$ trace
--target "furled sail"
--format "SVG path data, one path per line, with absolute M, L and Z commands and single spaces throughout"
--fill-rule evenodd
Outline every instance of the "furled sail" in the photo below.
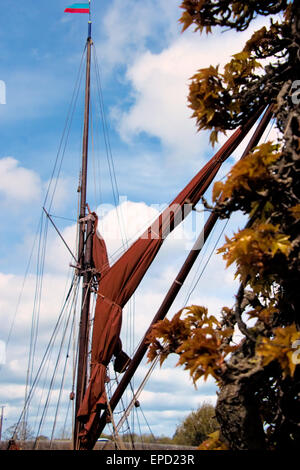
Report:
M 82 438 L 86 437 L 93 425 L 99 411 L 106 407 L 105 383 L 107 379 L 106 372 L 107 367 L 113 355 L 118 356 L 121 352 L 120 332 L 122 321 L 122 309 L 134 293 L 155 257 L 167 235 L 181 222 L 198 202 L 214 178 L 225 159 L 229 157 L 245 136 L 257 119 L 257 114 L 243 127 L 239 128 L 235 132 L 215 155 L 199 172 L 179 194 L 166 210 L 162 212 L 157 219 L 131 247 L 110 267 L 103 262 L 103 242 L 95 233 L 94 238 L 94 259 L 96 270 L 102 271 L 98 291 L 94 320 L 91 359 L 91 373 L 89 383 L 77 416 L 84 424 L 84 429 L 81 433 Z

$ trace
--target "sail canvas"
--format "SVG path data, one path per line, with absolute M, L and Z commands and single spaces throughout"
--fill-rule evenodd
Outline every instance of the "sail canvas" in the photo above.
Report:
M 95 265 L 97 270 L 103 270 L 99 285 L 95 313 L 92 341 L 91 364 L 91 373 L 89 383 L 78 413 L 77 418 L 85 424 L 80 434 L 81 439 L 86 439 L 96 420 L 100 410 L 105 408 L 107 402 L 105 388 L 105 383 L 108 379 L 106 373 L 107 366 L 113 355 L 118 356 L 121 351 L 120 333 L 122 322 L 122 309 L 134 293 L 158 252 L 165 238 L 184 218 L 189 211 L 182 210 L 186 204 L 192 209 L 198 202 L 213 180 L 225 159 L 231 154 L 245 136 L 256 120 L 257 115 L 243 128 L 239 128 L 235 132 L 215 155 L 199 172 L 179 194 L 170 205 L 144 233 L 123 255 L 112 267 Z M 101 249 L 99 242 L 94 236 L 94 260 L 101 258 L 96 249 Z

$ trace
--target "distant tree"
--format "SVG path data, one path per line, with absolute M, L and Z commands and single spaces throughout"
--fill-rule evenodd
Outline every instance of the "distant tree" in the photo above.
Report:
M 163 436 L 155 436 L 152 434 L 141 434 L 131 433 L 127 433 L 119 436 L 121 437 L 123 442 L 129 442 L 151 444 L 155 443 L 160 444 L 173 444 L 173 438 L 162 435 Z M 114 437 L 111 435 L 101 434 L 101 436 L 100 437 L 109 439 L 109 440 L 113 441 Z
M 173 438 L 171 438 L 167 436 L 161 435 L 163 436 L 159 436 L 155 438 L 155 442 L 161 444 L 174 444 Z
M 19 441 L 26 441 L 31 440 L 35 437 L 34 433 L 28 424 L 23 422 L 21 422 L 13 425 L 6 429 L 5 433 L 4 434 L 4 439 L 7 440 L 13 439 Z
M 269 17 L 269 25 L 261 28 L 252 35 L 241 51 L 236 53 L 221 71 L 218 65 L 199 70 L 191 79 L 189 103 L 199 130 L 209 130 L 212 144 L 216 142 L 220 132 L 224 133 L 246 123 L 251 115 L 270 104 L 274 112 L 276 126 L 282 137 L 277 141 L 263 143 L 234 165 L 225 181 L 214 184 L 212 210 L 222 218 L 229 218 L 236 210 L 248 215 L 248 225 L 234 234 L 219 251 L 228 265 L 234 264 L 240 284 L 234 307 L 224 307 L 218 317 L 209 313 L 206 307 L 193 305 L 177 313 L 172 320 L 165 319 L 154 327 L 150 336 L 149 361 L 159 355 L 162 363 L 171 352 L 179 355 L 178 364 L 184 366 L 196 383 L 199 378 L 215 377 L 219 387 L 216 414 L 221 430 L 201 447 L 206 449 L 257 450 L 282 450 L 297 449 L 300 441 L 299 415 L 300 375 L 300 249 L 300 164 L 300 2 L 281 0 L 264 1 L 202 0 L 184 0 L 181 5 L 183 12 L 181 20 L 185 29 L 193 25 L 196 31 L 210 33 L 213 28 L 231 29 L 237 33 L 246 30 L 256 16 Z M 243 338 L 239 344 L 234 344 L 233 335 L 237 326 Z
M 174 444 L 192 446 L 199 446 L 206 438 L 207 440 L 208 435 L 213 433 L 219 429 L 219 425 L 216 419 L 214 406 L 205 403 L 196 411 L 191 412 L 177 428 L 175 433 L 173 439 Z

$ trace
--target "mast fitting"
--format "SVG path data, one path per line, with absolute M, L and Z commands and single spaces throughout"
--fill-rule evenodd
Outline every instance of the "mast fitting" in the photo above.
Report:
M 89 213 L 89 214 L 82 218 L 79 218 L 79 223 L 84 223 L 90 221 L 95 222 L 96 219 L 95 218 L 92 213 Z

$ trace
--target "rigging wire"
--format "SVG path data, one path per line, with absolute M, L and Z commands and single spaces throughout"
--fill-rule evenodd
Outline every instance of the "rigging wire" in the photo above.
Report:
M 29 349 L 29 356 L 26 376 L 25 397 L 25 404 L 27 403 L 28 397 L 28 389 L 33 380 L 34 366 L 40 318 L 41 299 L 43 286 L 43 277 L 45 264 L 46 246 L 48 226 L 48 222 L 44 220 L 42 213 L 30 254 L 17 304 L 9 332 L 8 337 L 8 342 L 10 340 L 14 326 L 16 317 L 20 306 L 24 290 L 25 283 L 29 273 L 35 247 L 38 239 L 36 278 L 36 285 L 34 297 Z M 82 73 L 82 67 L 84 52 L 83 52 L 80 66 L 70 105 L 55 161 L 53 169 L 44 200 L 44 206 L 50 195 L 50 191 L 54 180 L 57 167 L 59 166 L 49 208 L 51 207 L 56 189 L 59 176 L 72 121 L 77 100 Z M 21 414 L 24 418 L 24 426 L 26 419 L 26 406 Z M 63 155 L 59 164 L 59 157 L 62 149 L 63 148 Z M 63 143 L 66 136 L 66 140 L 64 148 Z
M 134 422 L 132 426 L 130 426 L 128 418 L 128 416 L 127 414 L 123 420 L 123 423 L 125 423 L 126 421 L 127 428 L 129 431 L 131 442 L 134 449 L 134 441 L 133 437 L 134 431 Z M 123 417 L 125 412 L 125 407 L 123 397 L 121 397 L 122 412 L 121 410 L 120 413 L 123 413 Z M 119 421 L 117 428 L 119 430 L 121 429 L 123 424 L 121 426 Z M 119 384 L 117 376 L 117 375 L 115 372 L 116 382 L 118 384 Z
M 190 291 L 185 300 L 184 305 L 187 306 L 187 304 L 192 294 L 196 288 L 203 274 L 203 273 L 207 266 L 219 242 L 221 237 L 226 229 L 229 222 L 229 219 L 227 219 L 226 223 L 225 223 L 217 240 L 212 251 L 209 256 L 204 266 L 193 287 L 190 287 Z M 265 136 L 264 141 L 265 142 L 266 142 L 273 128 L 275 121 L 275 119 L 270 122 L 269 128 Z M 204 255 L 201 259 L 200 264 L 194 276 L 194 278 L 191 284 L 193 284 L 194 282 L 200 267 L 204 258 Z M 210 239 L 216 227 L 216 225 L 215 225 L 211 234 L 210 235 Z M 225 179 L 228 175 L 230 173 L 228 173 L 224 175 L 222 179 Z
M 37 284 L 34 303 L 30 344 L 30 348 L 28 372 L 28 383 L 33 387 L 35 383 L 33 379 L 34 365 L 34 358 L 36 349 L 39 324 L 39 315 L 41 304 L 41 296 L 43 285 L 43 278 L 45 263 L 46 246 L 48 225 L 46 221 L 45 226 L 40 228 L 39 249 L 38 262 L 36 275 L 37 279 Z M 79 86 L 75 94 L 76 87 L 75 87 L 64 132 L 60 144 L 53 171 L 46 195 L 44 204 L 45 206 L 50 196 L 50 190 L 51 186 L 54 182 L 54 190 L 50 199 L 49 210 L 52 205 L 62 166 L 63 160 L 73 118 L 76 102 L 73 103 L 73 98 L 77 101 Z M 119 194 L 114 165 L 109 139 L 106 142 L 107 148 L 108 162 L 116 207 L 118 210 L 117 197 Z M 98 67 L 100 98 L 103 122 L 106 137 L 108 135 L 107 126 L 104 110 L 99 69 L 98 64 L 95 71 Z M 195 289 L 212 255 L 212 252 L 197 280 L 190 292 L 187 301 Z M 132 330 L 130 333 L 131 339 L 134 335 L 134 322 L 132 319 Z M 135 307 L 129 314 L 129 318 L 135 316 Z M 125 233 L 125 243 L 128 248 L 128 240 Z M 62 148 L 63 149 L 61 159 L 59 162 L 59 155 Z M 13 319 L 13 323 L 9 332 L 9 338 L 10 338 L 14 321 Z M 82 77 L 82 71 L 78 76 L 79 83 Z M 120 223 L 120 230 L 123 237 L 122 223 Z M 54 181 L 55 174 L 58 168 L 57 175 L 55 182 Z M 66 135 L 65 145 L 63 146 L 63 140 Z M 28 397 L 26 397 L 25 404 L 30 395 L 30 392 Z M 92 141 L 94 144 L 93 134 L 92 132 Z M 30 261 L 27 268 L 29 272 Z M 68 318 L 67 325 L 69 324 L 70 318 Z M 23 289 L 26 277 L 24 277 Z M 82 65 L 83 57 L 82 58 L 80 69 Z M 226 229 L 224 226 L 222 233 Z M 131 343 L 130 348 L 134 345 Z M 97 63 L 97 57 L 95 61 Z
M 191 284 L 195 283 L 193 287 L 190 287 L 190 290 L 183 305 L 187 306 L 187 304 L 192 294 L 196 288 L 203 274 L 203 273 L 207 266 L 219 242 L 221 237 L 226 229 L 229 222 L 229 219 L 227 219 L 226 223 L 225 223 L 217 240 L 212 251 L 209 256 L 201 272 L 196 281 L 195 280 L 196 277 L 200 267 L 204 258 L 203 256 L 201 259 L 200 264 L 196 272 L 193 280 Z M 267 133 L 265 137 L 264 142 L 266 142 L 269 136 L 269 135 L 273 128 L 275 121 L 276 120 L 272 120 Z M 211 234 L 210 235 L 210 239 L 215 228 L 217 226 L 215 225 Z M 224 175 L 222 179 L 226 178 L 228 176 L 228 172 L 226 175 Z
M 32 319 L 32 324 L 30 340 L 30 346 L 29 361 L 27 371 L 27 381 L 24 407 L 20 419 L 26 415 L 34 391 L 41 376 L 42 368 L 44 369 L 46 358 L 50 356 L 51 347 L 53 347 L 55 338 L 56 338 L 59 325 L 62 321 L 62 316 L 65 306 L 63 308 L 56 324 L 54 331 L 41 362 L 34 379 L 33 380 L 34 368 L 34 361 L 37 342 L 43 282 L 43 277 L 45 264 L 46 247 L 48 224 L 46 219 L 45 224 L 42 216 L 39 232 L 37 269 L 36 276 L 36 287 Z M 50 211 L 54 198 L 70 132 L 82 77 L 82 66 L 85 49 L 82 58 L 67 117 L 51 177 L 49 182 L 44 201 L 44 207 L 48 203 L 48 210 Z M 115 198 L 118 191 L 114 165 L 109 140 L 107 140 L 109 160 L 108 159 L 112 182 L 115 189 Z M 35 244 L 34 244 L 23 283 L 23 288 L 29 269 L 32 255 Z M 8 339 L 10 339 L 17 311 L 17 308 L 9 333 Z M 104 128 L 107 133 L 107 123 L 103 112 L 104 122 Z M 18 305 L 20 304 L 22 295 L 19 296 Z M 51 194 L 51 188 L 54 183 L 54 187 Z M 31 384 L 31 388 L 28 394 L 28 389 Z M 66 301 L 71 292 L 69 291 Z M 45 414 L 43 412 L 42 420 Z M 99 96 L 102 96 L 101 92 Z
M 96 82 L 100 112 L 102 124 L 102 128 L 107 159 L 112 188 L 117 217 L 119 222 L 119 226 L 121 234 L 123 241 L 128 246 L 126 232 L 122 215 L 122 212 L 119 207 L 119 201 L 120 197 L 116 175 L 114 162 L 109 136 L 108 126 L 108 122 L 106 116 L 103 96 L 100 69 L 97 57 L 95 46 L 93 48 L 94 63 L 96 80 Z
M 68 419 L 71 406 L 72 401 L 70 398 L 68 401 L 67 412 L 66 412 L 64 424 L 62 430 L 62 439 L 65 439 L 66 437 L 66 428 Z
M 121 236 L 123 248 L 128 249 L 129 245 L 122 210 L 119 204 L 120 197 L 116 175 L 114 161 L 109 136 L 108 125 L 108 121 L 106 116 L 103 96 L 100 70 L 95 47 L 93 47 L 94 64 L 96 80 L 97 92 L 100 115 L 101 115 L 102 129 L 103 134 L 107 160 L 111 183 L 116 213 Z M 134 334 L 135 310 L 135 298 L 133 295 L 127 305 L 129 312 L 127 316 L 127 329 L 129 337 L 129 349 L 132 349 Z
M 48 222 L 42 215 L 38 247 L 38 251 L 36 275 L 36 285 L 33 308 L 30 339 L 28 363 L 26 376 L 25 391 L 25 403 L 26 401 L 29 387 L 32 382 L 33 378 L 35 359 L 35 354 L 36 350 L 39 326 L 40 318 L 40 311 L 43 282 L 43 277 L 45 261 L 46 247 L 46 243 L 48 231 Z M 24 427 L 26 422 L 26 414 L 25 412 L 24 421 Z
M 143 451 L 145 449 L 144 444 L 143 438 L 142 435 L 141 427 L 139 418 L 137 408 L 134 408 L 134 409 L 136 416 L 138 426 L 141 442 L 142 447 Z
M 45 367 L 43 367 L 44 378 L 44 382 L 42 388 L 41 387 L 40 399 L 36 415 L 34 429 L 37 425 L 37 422 L 39 414 L 41 408 L 41 404 L 43 400 L 43 394 L 46 388 L 48 378 L 48 374 L 51 363 L 51 356 L 53 352 L 54 348 L 54 341 L 49 353 L 47 361 L 47 369 L 45 369 L 46 365 L 46 363 L 45 362 Z M 69 283 L 69 278 L 66 283 L 65 290 L 65 296 L 67 292 L 67 290 Z M 40 382 L 42 378 L 42 375 L 39 380 Z M 26 421 L 26 419 L 24 419 L 24 424 Z M 75 287 L 76 289 L 76 284 Z
M 129 383 L 131 389 L 132 395 L 132 399 L 127 408 L 124 412 L 116 427 L 118 431 L 119 430 L 121 429 L 125 421 L 128 423 L 128 417 L 130 413 L 135 406 L 138 401 L 139 397 L 146 385 L 158 362 L 158 356 L 152 363 L 147 373 L 136 392 L 134 392 L 132 381 Z
M 206 241 L 203 255 L 201 258 L 197 268 L 194 274 L 193 280 L 191 281 L 186 298 L 183 305 L 186 306 L 192 294 L 195 290 L 205 270 L 211 259 L 220 240 L 228 224 L 228 219 L 223 226 L 221 231 L 217 239 L 208 255 L 200 274 L 198 274 L 201 268 L 208 250 L 210 244 L 213 238 L 213 235 L 216 230 L 218 223 L 218 221 L 215 225 L 212 231 L 209 236 L 208 240 Z
M 38 234 L 40 230 L 39 227 L 41 222 L 40 218 L 38 225 L 35 235 L 34 241 L 31 250 L 23 278 L 21 287 L 17 303 L 11 323 L 6 341 L 6 347 L 8 347 L 12 334 L 14 328 L 15 322 L 19 309 L 23 295 L 24 290 L 27 278 L 28 278 L 30 268 L 33 256 L 35 244 L 37 240 Z M 0 364 L 0 371 L 2 367 L 2 364 Z
M 67 316 L 63 330 L 62 338 L 59 347 L 59 349 L 56 361 L 48 390 L 46 401 L 42 415 L 40 421 L 34 446 L 35 449 L 37 438 L 40 433 L 46 414 L 47 410 L 49 406 L 53 387 L 56 376 L 61 358 L 62 353 L 68 327 L 71 316 L 70 312 Z
M 47 359 L 51 351 L 51 349 L 54 343 L 58 333 L 60 325 L 63 319 L 67 303 L 74 287 L 75 277 L 74 276 L 70 287 L 63 306 L 60 312 L 53 331 L 52 334 L 40 363 L 40 364 L 34 379 L 28 394 L 18 421 L 15 427 L 15 433 L 18 428 L 33 397 L 33 394 L 36 388 Z
M 114 160 L 109 135 L 109 130 L 108 121 L 106 115 L 102 89 L 102 84 L 99 64 L 98 62 L 95 45 L 93 47 L 94 67 L 96 79 L 96 88 L 98 100 L 99 112 L 101 117 L 102 131 L 106 153 L 106 157 L 107 161 L 111 184 L 116 214 L 122 241 L 122 247 L 126 249 L 129 247 L 128 238 L 124 221 L 122 208 L 119 203 L 120 197 L 116 174 Z M 135 318 L 135 296 L 133 295 L 127 304 L 126 327 L 127 334 L 126 337 L 127 346 L 129 351 L 133 350 L 134 346 Z
M 205 263 L 194 285 L 190 290 L 189 294 L 188 294 L 184 304 L 186 306 L 192 294 L 195 290 L 206 268 L 210 261 L 219 242 L 228 224 L 229 220 L 227 220 L 222 229 L 216 242 L 215 243 L 213 248 L 210 253 L 208 258 Z
M 65 359 L 64 367 L 60 385 L 59 395 L 57 404 L 56 409 L 54 421 L 52 430 L 50 448 L 51 448 L 54 436 L 58 414 L 59 409 L 63 390 L 66 374 L 67 366 L 71 344 L 71 342 L 73 334 L 73 330 L 75 326 L 75 315 L 73 315 L 72 324 L 70 330 L 69 338 L 68 343 Z M 78 295 L 78 290 L 79 284 L 77 284 L 75 289 L 73 301 L 75 305 Z M 70 315 L 72 314 L 71 309 L 72 311 L 72 304 L 70 310 Z
M 57 218 L 63 220 L 69 221 L 75 223 L 77 223 L 77 220 L 72 218 L 68 218 L 66 217 L 60 216 L 53 214 L 48 214 L 52 219 L 55 218 Z
M 77 102 L 83 74 L 83 62 L 85 54 L 86 48 L 86 44 L 81 57 L 81 60 L 74 88 L 66 119 L 65 124 L 59 145 L 53 169 L 48 186 L 45 197 L 43 206 L 46 207 L 47 200 L 50 196 L 50 190 L 55 178 L 54 187 L 48 208 L 48 212 L 50 212 L 52 206 L 54 195 L 55 194 L 62 165 L 68 140 Z M 59 158 L 61 152 L 62 154 L 59 164 Z M 55 173 L 58 166 L 56 178 L 55 177 Z
M 83 60 L 86 48 L 86 46 L 83 52 L 79 69 L 68 113 L 62 137 L 60 143 L 54 166 L 44 201 L 44 207 L 48 199 L 50 198 L 49 207 L 49 212 L 53 202 L 63 161 L 70 133 L 71 125 L 73 120 L 83 73 Z M 38 275 L 37 278 L 37 284 L 35 298 L 35 302 L 40 308 L 41 296 L 41 288 L 39 285 L 39 279 L 43 277 Z M 37 328 L 33 327 L 31 335 L 32 335 L 31 344 L 36 344 L 37 333 Z M 44 268 L 44 255 L 42 255 L 42 263 L 41 274 L 43 274 Z M 54 187 L 52 191 L 52 195 L 50 195 L 50 190 L 53 183 L 54 183 Z M 32 379 L 32 375 L 33 367 L 29 366 L 32 369 L 31 374 Z M 27 403 L 27 395 L 24 402 Z M 36 350 L 34 345 L 33 352 Z
M 150 434 L 152 437 L 155 443 L 156 440 L 157 441 L 156 437 L 155 437 L 149 424 L 143 411 L 141 406 L 140 405 L 139 409 L 142 414 L 142 415 L 149 430 Z

